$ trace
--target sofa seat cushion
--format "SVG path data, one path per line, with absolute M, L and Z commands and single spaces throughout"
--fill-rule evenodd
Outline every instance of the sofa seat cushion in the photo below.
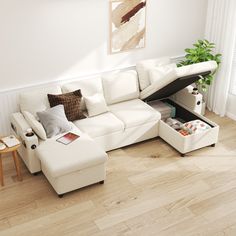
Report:
M 71 131 L 72 132 L 80 136 L 80 137 L 71 143 L 67 145 L 58 142 L 55 140 L 63 135 L 63 134 L 54 137 L 41 142 L 39 146 L 37 147 L 36 152 L 37 156 L 45 167 L 52 177 L 58 177 L 74 172 L 88 168 L 105 163 L 107 159 L 107 155 L 88 135 L 83 133 L 76 128 Z
M 124 131 L 124 123 L 117 118 L 116 116 L 109 112 L 92 117 L 89 117 L 85 119 L 76 121 L 74 123 L 79 129 L 86 133 L 91 137 L 93 138 L 120 131 Z
M 149 122 L 161 120 L 161 114 L 155 110 L 150 106 L 144 102 L 139 99 L 135 99 L 130 101 L 124 102 L 109 106 L 110 111 L 121 120 L 125 123 L 125 128 L 129 128 L 145 124 Z

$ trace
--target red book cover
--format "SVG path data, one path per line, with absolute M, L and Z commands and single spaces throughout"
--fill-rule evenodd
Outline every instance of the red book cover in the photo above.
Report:
M 67 145 L 74 141 L 81 136 L 78 135 L 70 132 L 66 134 L 56 140 L 56 141 L 61 143 L 65 145 Z

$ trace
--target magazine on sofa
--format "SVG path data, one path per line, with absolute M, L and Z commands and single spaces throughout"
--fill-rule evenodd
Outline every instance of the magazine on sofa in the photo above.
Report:
M 70 132 L 66 134 L 56 140 L 56 141 L 61 143 L 65 145 L 67 145 L 74 141 L 81 136 L 78 135 Z

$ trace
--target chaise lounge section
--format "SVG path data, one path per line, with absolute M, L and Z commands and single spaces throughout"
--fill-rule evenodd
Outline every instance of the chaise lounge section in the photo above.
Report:
M 42 142 L 38 147 L 36 151 L 36 155 L 40 159 L 42 171 L 54 189 L 60 197 L 65 193 L 96 183 L 103 183 L 106 177 L 106 167 L 107 155 L 97 143 L 86 134 L 82 132 L 76 127 L 74 126 L 71 132 L 80 136 L 77 140 L 73 141 L 70 145 L 63 145 L 55 140 L 62 136 L 61 134 L 56 136 L 52 138 L 46 142 Z

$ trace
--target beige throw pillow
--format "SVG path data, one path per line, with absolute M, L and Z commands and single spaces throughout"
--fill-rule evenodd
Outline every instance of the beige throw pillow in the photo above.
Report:
M 97 94 L 90 96 L 85 96 L 83 97 L 85 102 L 86 107 L 88 112 L 88 116 L 90 117 L 98 115 L 104 113 L 108 111 L 108 109 L 104 96 L 101 94 L 97 93 Z

